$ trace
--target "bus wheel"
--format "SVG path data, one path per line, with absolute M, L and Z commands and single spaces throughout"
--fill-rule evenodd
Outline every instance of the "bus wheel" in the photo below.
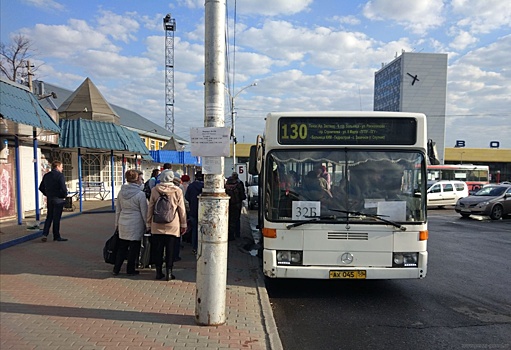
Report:
M 503 210 L 502 206 L 497 204 L 493 207 L 491 212 L 490 217 L 493 220 L 498 220 L 502 218 L 503 214 Z

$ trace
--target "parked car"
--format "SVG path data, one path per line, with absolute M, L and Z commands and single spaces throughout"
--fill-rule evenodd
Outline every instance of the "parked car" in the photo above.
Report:
M 497 220 L 503 217 L 503 216 L 511 214 L 511 185 L 490 185 L 484 187 L 479 191 L 473 195 L 459 200 L 455 207 L 455 211 L 463 217 L 468 217 L 471 215 L 478 215 L 489 216 L 492 220 Z
M 455 205 L 459 199 L 469 196 L 469 192 L 468 187 L 466 183 L 462 181 L 455 181 L 443 180 L 435 183 L 430 186 L 427 191 L 427 207 L 441 207 L 447 205 Z
M 258 207 L 259 203 L 258 184 L 258 175 L 254 175 L 249 177 L 249 179 L 246 184 L 247 190 L 247 195 L 248 205 L 249 209 L 253 209 Z

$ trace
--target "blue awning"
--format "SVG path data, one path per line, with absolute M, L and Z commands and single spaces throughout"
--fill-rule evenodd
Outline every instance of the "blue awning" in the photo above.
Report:
M 160 163 L 182 164 L 191 165 L 202 166 L 201 157 L 192 156 L 191 152 L 179 151 L 172 151 L 160 150 L 158 151 L 149 151 L 151 155 L 155 162 Z
M 31 135 L 33 127 L 39 129 L 38 134 L 45 130 L 44 134 L 57 134 L 61 131 L 58 125 L 40 104 L 36 97 L 24 86 L 2 78 L 0 78 L 0 112 L 1 118 L 6 120 L 5 128 L 8 130 L 1 133 L 10 134 L 19 134 L 21 129 L 19 124 L 29 126 L 30 128 L 24 128 L 21 133 Z

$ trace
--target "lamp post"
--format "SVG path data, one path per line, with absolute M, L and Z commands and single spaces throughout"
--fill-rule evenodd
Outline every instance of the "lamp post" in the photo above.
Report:
M 233 97 L 228 91 L 230 97 L 231 107 L 231 118 L 232 128 L 231 135 L 233 139 L 233 170 L 235 170 L 236 158 L 236 142 L 237 144 L 235 133 L 235 115 L 234 102 L 236 97 L 243 91 L 248 88 L 252 87 L 257 86 L 256 82 L 253 83 L 240 89 Z

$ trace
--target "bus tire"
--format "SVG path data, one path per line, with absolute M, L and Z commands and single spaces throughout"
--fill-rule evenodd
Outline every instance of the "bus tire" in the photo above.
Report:
M 490 218 L 493 220 L 498 220 L 502 218 L 503 214 L 503 208 L 500 204 L 496 204 L 492 209 L 491 211 Z

